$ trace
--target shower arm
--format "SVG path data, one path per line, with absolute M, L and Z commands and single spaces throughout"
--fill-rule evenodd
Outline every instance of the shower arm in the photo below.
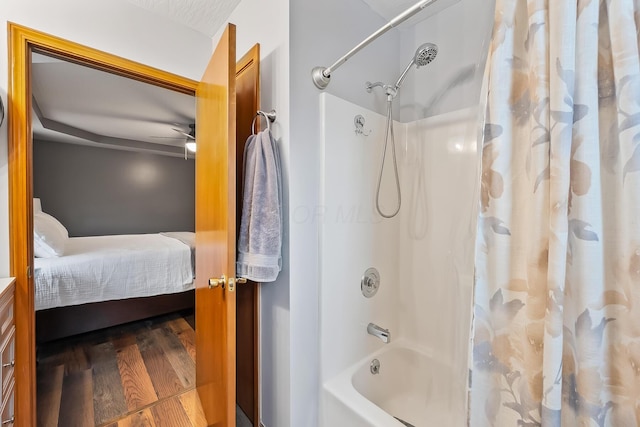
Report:
M 319 66 L 312 69 L 312 79 L 317 88 L 323 90 L 330 84 L 331 73 L 338 68 L 354 55 L 384 33 L 405 21 L 421 11 L 438 0 L 422 0 L 417 3 L 398 15 L 386 24 L 364 40 L 339 59 L 329 67 L 323 67 Z
M 396 91 L 399 89 L 403 82 L 408 72 L 414 64 L 415 62 L 415 58 L 409 62 L 409 63 L 393 87 L 394 87 Z

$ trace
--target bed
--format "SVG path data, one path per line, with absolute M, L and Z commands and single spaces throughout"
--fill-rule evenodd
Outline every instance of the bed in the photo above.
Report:
M 42 342 L 116 325 L 174 311 L 194 307 L 195 234 L 190 232 L 81 237 L 67 238 L 64 243 L 64 254 L 60 256 L 35 257 L 34 268 L 36 323 L 36 341 Z

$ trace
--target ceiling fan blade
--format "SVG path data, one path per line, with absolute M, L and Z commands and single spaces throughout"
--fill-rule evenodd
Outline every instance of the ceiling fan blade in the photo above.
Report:
M 183 131 L 176 128 L 171 128 L 175 131 L 181 134 L 190 139 L 195 140 L 195 137 Z

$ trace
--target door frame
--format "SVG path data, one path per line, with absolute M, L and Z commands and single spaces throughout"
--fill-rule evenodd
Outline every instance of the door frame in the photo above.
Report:
M 35 310 L 32 273 L 33 247 L 33 193 L 33 164 L 31 68 L 31 52 L 36 51 L 68 61 L 157 86 L 194 96 L 199 82 L 73 42 L 13 23 L 8 21 L 9 65 L 9 84 L 7 109 L 8 135 L 9 207 L 10 274 L 16 278 L 15 297 L 15 325 L 16 329 L 15 366 L 15 402 L 16 426 L 27 427 L 36 425 L 36 356 L 35 333 Z
M 259 369 L 260 351 L 259 343 L 260 337 L 259 311 L 260 287 L 258 283 L 249 280 L 246 284 L 236 287 L 236 349 L 248 347 L 249 351 L 236 353 L 236 404 L 244 411 L 251 408 L 251 404 L 245 401 L 248 397 L 244 381 L 239 381 L 240 375 L 247 375 L 247 360 L 251 360 L 253 365 L 253 391 L 252 395 L 253 409 L 252 414 L 247 414 L 251 419 L 254 426 L 260 425 L 259 379 L 260 375 Z M 237 173 L 236 186 L 236 198 L 237 204 L 236 215 L 237 233 L 236 238 L 238 238 L 241 221 L 241 209 L 243 197 L 244 177 L 244 167 L 243 163 L 245 144 L 252 131 L 253 123 L 259 130 L 262 123 L 262 118 L 257 112 L 260 108 L 260 45 L 258 42 L 236 62 L 236 169 Z M 253 341 L 251 345 L 247 345 L 244 337 L 240 339 L 239 332 L 244 333 L 245 329 L 253 332 Z

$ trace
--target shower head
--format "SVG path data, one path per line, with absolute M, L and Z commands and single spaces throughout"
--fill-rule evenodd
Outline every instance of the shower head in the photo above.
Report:
M 434 60 L 437 55 L 438 51 L 437 45 L 430 43 L 425 43 L 418 47 L 412 59 L 407 66 L 399 78 L 395 85 L 396 90 L 399 88 L 411 67 L 415 63 L 417 68 L 428 64 Z
M 437 55 L 438 51 L 437 45 L 430 43 L 425 43 L 417 48 L 414 58 L 414 61 L 418 67 L 426 65 L 433 61 Z

